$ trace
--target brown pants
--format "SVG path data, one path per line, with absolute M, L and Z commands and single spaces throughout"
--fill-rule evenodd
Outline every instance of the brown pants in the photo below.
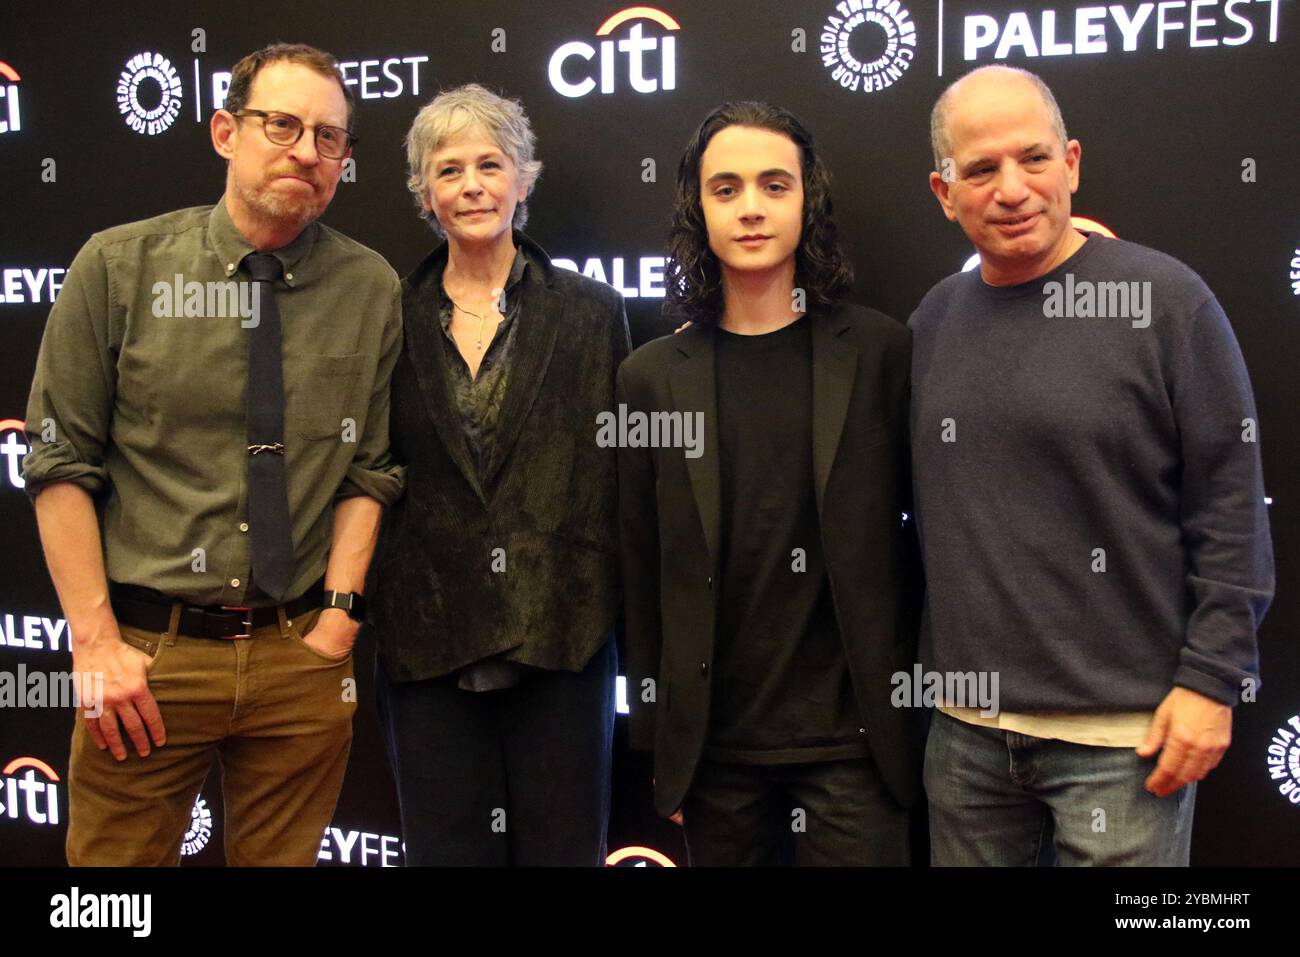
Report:
M 70 815 L 66 849 L 70 866 L 176 865 L 193 806 L 216 753 L 222 765 L 226 859 L 229 865 L 313 866 L 339 797 L 352 738 L 352 718 L 356 708 L 351 655 L 334 660 L 318 653 L 302 641 L 320 615 L 318 610 L 257 629 L 246 639 L 204 639 L 175 634 L 180 605 L 174 607 L 169 631 L 162 634 L 121 626 L 122 640 L 151 656 L 147 679 L 165 724 L 166 744 L 141 759 L 127 738 L 127 759 L 121 763 L 97 747 L 79 716 L 73 735 L 69 774 Z

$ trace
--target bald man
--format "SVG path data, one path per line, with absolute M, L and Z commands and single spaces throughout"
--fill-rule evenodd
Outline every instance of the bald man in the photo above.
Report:
M 1257 628 L 1273 596 L 1273 570 L 1251 386 L 1232 328 L 1213 294 L 1192 270 L 1168 256 L 1133 243 L 1080 233 L 1071 225 L 1071 196 L 1079 186 L 1081 146 L 1067 135 L 1056 100 L 1039 77 L 998 65 L 973 71 L 945 90 L 932 111 L 933 191 L 946 217 L 958 223 L 979 252 L 980 269 L 947 277 L 929 292 L 909 321 L 914 333 L 912 429 L 916 507 L 929 588 L 920 641 L 923 666 L 949 689 L 932 720 L 925 761 L 933 862 L 938 865 L 1187 865 L 1196 783 L 1218 764 L 1230 742 L 1233 705 L 1258 684 Z M 971 675 L 997 695 L 975 708 L 952 677 Z

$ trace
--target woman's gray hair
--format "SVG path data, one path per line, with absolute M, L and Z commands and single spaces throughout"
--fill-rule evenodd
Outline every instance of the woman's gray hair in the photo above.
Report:
M 517 169 L 520 181 L 527 189 L 526 198 L 516 205 L 512 223 L 515 228 L 522 229 L 528 219 L 527 199 L 542 169 L 542 163 L 534 158 L 536 139 L 521 102 L 496 95 L 479 84 L 471 83 L 441 92 L 419 111 L 404 141 L 407 155 L 408 173 L 407 187 L 413 195 L 421 218 L 425 219 L 439 236 L 445 235 L 434 213 L 424 211 L 423 200 L 429 190 L 425 167 L 429 156 L 466 129 L 481 128 L 512 161 Z

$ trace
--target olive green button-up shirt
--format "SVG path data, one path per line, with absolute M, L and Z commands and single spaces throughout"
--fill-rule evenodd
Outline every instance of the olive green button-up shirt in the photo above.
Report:
M 75 258 L 47 321 L 25 417 L 30 450 L 24 460 L 26 491 L 33 497 L 51 483 L 73 481 L 96 497 L 109 580 L 141 585 L 196 604 L 273 605 L 252 583 L 246 466 L 245 401 L 252 282 L 242 260 L 252 251 L 220 202 L 110 229 L 92 236 Z M 389 381 L 402 344 L 401 295 L 397 275 L 378 254 L 317 222 L 289 245 L 276 251 L 285 275 L 275 286 L 282 327 L 285 400 L 285 463 L 297 569 L 288 596 L 297 596 L 325 574 L 336 501 L 363 494 L 387 506 L 401 495 L 405 471 L 389 457 Z

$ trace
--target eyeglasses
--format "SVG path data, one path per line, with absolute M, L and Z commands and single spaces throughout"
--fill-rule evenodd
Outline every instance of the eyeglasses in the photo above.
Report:
M 271 143 L 281 146 L 293 146 L 299 141 L 305 128 L 303 121 L 292 114 L 249 109 L 242 109 L 231 114 L 240 118 L 251 116 L 263 118 L 262 127 L 265 135 Z M 314 126 L 314 141 L 317 154 L 328 159 L 341 159 L 360 139 L 343 128 L 327 125 Z

